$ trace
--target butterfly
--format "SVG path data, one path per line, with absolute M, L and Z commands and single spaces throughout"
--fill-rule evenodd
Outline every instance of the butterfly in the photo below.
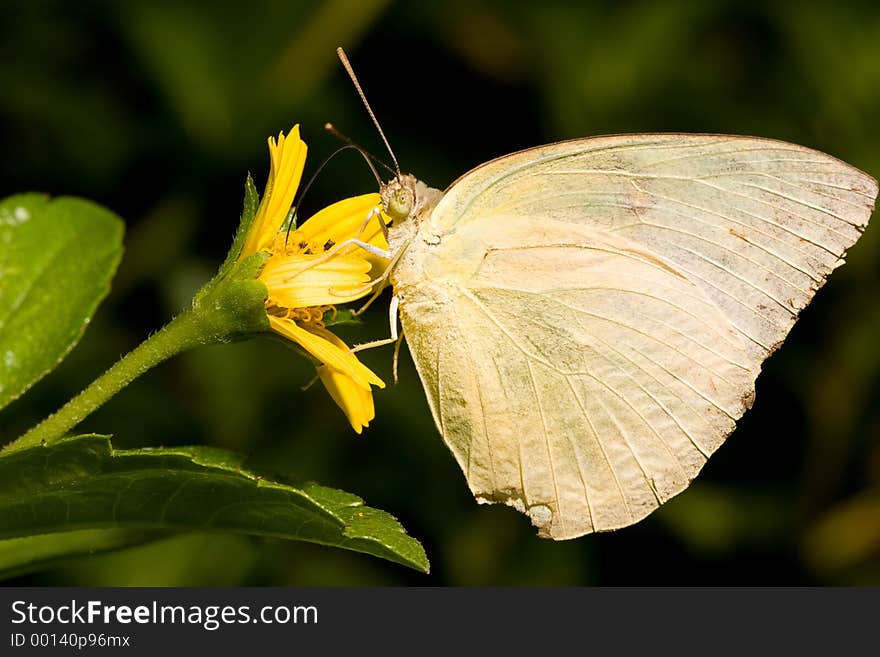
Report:
M 835 158 L 807 147 L 765 138 L 704 134 L 630 134 L 577 139 L 523 150 L 477 166 L 442 192 L 400 172 L 380 189 L 384 211 L 393 220 L 388 229 L 393 303 L 438 429 L 480 503 L 505 503 L 528 515 L 542 537 L 566 539 L 634 524 L 687 487 L 751 405 L 762 362 L 780 345 L 801 312 L 866 228 L 879 189 L 874 178 Z

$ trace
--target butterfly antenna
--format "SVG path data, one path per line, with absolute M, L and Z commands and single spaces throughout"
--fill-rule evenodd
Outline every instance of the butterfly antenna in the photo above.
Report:
M 381 179 L 376 170 L 370 161 L 368 156 L 356 144 L 347 144 L 340 147 L 323 160 L 306 184 L 299 195 L 299 200 L 293 205 L 297 206 L 300 205 L 307 192 L 323 169 L 337 156 L 343 152 L 349 150 L 357 150 L 365 159 L 378 183 L 381 185 Z
M 347 150 L 357 150 L 364 158 L 377 181 L 377 185 L 381 186 L 382 181 L 375 168 L 370 160 L 370 155 L 354 143 L 346 143 L 324 159 L 297 195 L 297 198 L 292 205 L 292 213 L 295 216 L 297 210 L 302 203 L 310 188 L 327 164 L 341 153 Z M 285 238 L 285 245 L 294 226 L 294 222 L 288 222 Z
M 394 176 L 395 170 L 379 158 L 374 155 L 348 137 L 337 129 L 333 124 L 329 122 L 325 124 L 324 129 L 331 134 L 342 141 L 348 146 L 357 150 L 365 159 L 373 172 L 375 177 L 379 179 L 378 173 L 372 165 L 373 162 L 381 166 Z
M 338 47 L 337 54 L 340 60 L 350 77 L 369 115 L 381 137 L 392 159 L 397 176 L 401 175 L 399 164 L 381 127 L 360 85 L 352 67 L 343 49 L 344 48 Z

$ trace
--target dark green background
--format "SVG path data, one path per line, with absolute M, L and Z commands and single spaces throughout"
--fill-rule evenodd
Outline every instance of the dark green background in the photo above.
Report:
M 61 367 L 4 412 L 0 436 L 6 442 L 67 399 L 176 312 L 217 267 L 236 227 L 245 172 L 253 172 L 261 188 L 267 172 L 266 137 L 299 122 L 310 148 L 307 174 L 339 144 L 321 130 L 327 120 L 381 156 L 381 144 L 335 56 L 335 46 L 345 45 L 404 169 L 440 188 L 486 159 L 548 141 L 615 132 L 680 131 L 752 134 L 788 140 L 829 152 L 876 176 L 880 171 L 880 4 L 776 2 L 750 9 L 737 2 L 359 2 L 288 2 L 276 0 L 212 3 L 131 0 L 81 3 L 39 1 L 4 4 L 0 18 L 0 194 L 32 190 L 86 196 L 110 207 L 128 221 L 127 250 L 113 290 L 82 341 Z M 118 445 L 205 443 L 248 453 L 251 467 L 349 490 L 395 515 L 425 544 L 434 569 L 429 577 L 365 556 L 303 544 L 228 536 L 185 536 L 122 552 L 78 560 L 16 583 L 57 584 L 298 584 L 606 584 L 880 584 L 880 264 L 880 226 L 870 226 L 844 266 L 818 295 L 758 380 L 756 405 L 690 488 L 637 526 L 560 544 L 537 539 L 526 518 L 507 508 L 478 507 L 434 428 L 410 358 L 404 349 L 400 385 L 376 394 L 377 420 L 358 438 L 321 388 L 299 391 L 312 375 L 310 365 L 279 344 L 263 340 L 191 352 L 144 376 L 84 423 L 83 430 L 114 433 Z M 351 152 L 330 164 L 303 205 L 306 214 L 342 197 L 375 189 L 372 177 Z M 386 335 L 385 315 L 379 307 L 364 326 L 344 333 L 351 341 Z M 391 349 L 368 352 L 363 359 L 390 382 Z

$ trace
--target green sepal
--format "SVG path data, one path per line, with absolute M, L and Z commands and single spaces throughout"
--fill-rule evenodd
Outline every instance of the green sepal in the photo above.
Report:
M 268 256 L 261 252 L 238 261 L 251 229 L 259 207 L 260 199 L 252 178 L 249 173 L 246 179 L 242 213 L 233 243 L 216 277 L 198 292 L 194 298 L 192 308 L 206 334 L 207 342 L 228 342 L 244 338 L 254 333 L 268 331 L 270 327 L 264 304 L 268 296 L 268 289 L 257 277 Z
M 219 270 L 219 275 L 222 276 L 228 272 L 238 259 L 256 215 L 260 200 L 259 195 L 250 174 L 248 174 L 245 183 L 245 190 L 242 213 L 237 231 L 231 247 L 224 261 Z
M 292 206 L 287 215 L 278 232 L 283 232 L 288 233 L 296 230 L 298 223 L 296 206 Z
M 228 342 L 243 338 L 251 334 L 270 330 L 265 304 L 268 294 L 268 288 L 257 277 L 268 256 L 264 253 L 258 253 L 228 266 L 224 265 L 227 271 L 221 273 L 198 292 L 194 298 L 192 311 L 196 316 L 208 342 Z

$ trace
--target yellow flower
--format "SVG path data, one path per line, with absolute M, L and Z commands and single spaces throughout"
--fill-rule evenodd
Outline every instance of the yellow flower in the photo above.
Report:
M 258 277 L 269 288 L 266 306 L 270 326 L 274 331 L 298 344 L 322 364 L 317 367 L 318 376 L 336 403 L 342 408 L 355 431 L 359 434 L 374 416 L 371 386 L 385 387 L 383 381 L 357 359 L 344 342 L 324 327 L 324 315 L 336 313 L 335 305 L 356 300 L 371 292 L 370 279 L 376 260 L 357 245 L 337 246 L 352 238 L 388 249 L 376 214 L 380 205 L 379 195 L 374 193 L 346 199 L 325 208 L 294 230 L 286 231 L 286 222 L 302 175 L 307 149 L 299 134 L 299 126 L 294 126 L 287 136 L 280 132 L 278 139 L 268 138 L 271 166 L 265 191 L 243 247 L 239 260 L 264 250 L 269 255 Z

